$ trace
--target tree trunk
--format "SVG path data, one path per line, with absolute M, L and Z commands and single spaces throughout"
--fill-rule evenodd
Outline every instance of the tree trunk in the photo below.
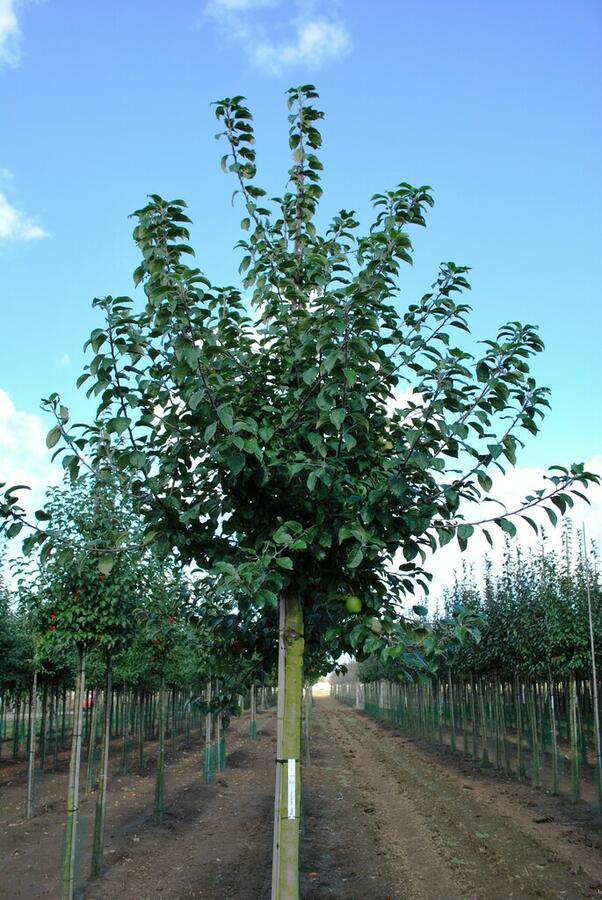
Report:
M 584 525 L 582 530 L 588 612 L 591 659 L 592 681 L 592 696 L 594 741 L 596 760 L 596 782 L 597 812 L 602 814 L 602 737 L 600 725 L 598 686 L 595 645 L 595 636 L 591 592 L 588 555 Z
M 451 672 L 449 669 L 448 674 L 448 698 L 450 714 L 451 742 L 451 748 L 455 753 L 456 747 L 456 724 L 455 720 L 454 697 L 453 682 Z
M 209 679 L 206 690 L 206 701 L 208 708 L 205 717 L 205 743 L 203 764 L 204 780 L 207 783 L 212 783 L 215 776 L 215 757 L 213 749 L 212 736 L 212 714 L 211 710 L 212 696 L 212 681 Z
M 64 747 L 65 743 L 66 735 L 66 721 L 67 699 L 67 690 L 66 685 L 63 689 L 62 703 L 61 726 L 61 747 Z
M 138 749 L 138 763 L 139 771 L 142 772 L 144 768 L 144 695 L 142 691 L 138 691 L 137 716 Z
M 88 737 L 87 763 L 86 782 L 86 792 L 89 793 L 94 789 L 95 780 L 97 728 L 98 697 L 95 692 L 89 691 L 87 698 L 87 703 L 92 702 L 91 714 L 88 707 L 89 724 Z
M 571 758 L 571 779 L 573 799 L 576 801 L 580 799 L 580 770 L 579 751 L 578 747 L 579 741 L 577 694 L 576 680 L 574 671 L 570 672 L 570 736 Z
M 29 744 L 28 752 L 29 756 L 28 761 L 27 802 L 27 809 L 26 814 L 27 818 L 32 818 L 35 814 L 35 760 L 36 738 L 37 695 L 37 670 L 34 670 L 32 688 L 32 695 L 30 717 Z
M 255 684 L 252 684 L 250 690 L 250 720 L 249 735 L 251 739 L 255 739 L 257 734 L 256 715 L 256 688 Z
M 80 649 L 79 654 L 75 689 L 74 716 L 70 762 L 67 808 L 66 835 L 62 872 L 62 889 L 61 896 L 62 900 L 73 900 L 75 884 L 76 841 L 79 804 L 79 783 L 81 759 L 83 715 L 83 702 L 85 678 L 85 666 L 86 658 L 85 651 Z
M 281 712 L 278 719 L 279 747 L 277 758 L 277 769 L 282 769 L 276 792 L 279 806 L 276 825 L 276 845 L 273 863 L 275 869 L 272 892 L 272 900 L 298 900 L 299 896 L 300 809 L 301 791 L 301 728 L 303 681 L 304 634 L 303 612 L 300 597 L 294 594 L 282 596 L 280 603 L 284 610 L 282 636 L 284 652 L 283 680 L 279 669 L 279 691 L 283 696 Z
M 47 733 L 48 696 L 48 686 L 45 684 L 42 691 L 42 704 L 39 741 L 40 763 L 40 767 L 42 772 L 44 771 L 46 763 Z
M 112 707 L 112 669 L 110 658 L 107 662 L 105 694 L 105 705 L 103 719 L 103 724 L 100 767 L 95 815 L 91 871 L 93 878 L 99 874 L 102 866 L 104 847 L 104 832 L 109 770 L 109 756 Z
M 123 689 L 123 694 L 122 707 L 123 713 L 121 738 L 122 736 L 122 773 L 126 774 L 128 770 L 129 737 L 130 727 L 130 698 L 128 692 L 127 686 L 124 682 Z
M 161 677 L 158 712 L 158 752 L 157 767 L 155 787 L 155 823 L 160 825 L 163 824 L 164 810 L 165 777 L 165 721 L 166 717 L 165 702 L 165 688 L 164 677 Z

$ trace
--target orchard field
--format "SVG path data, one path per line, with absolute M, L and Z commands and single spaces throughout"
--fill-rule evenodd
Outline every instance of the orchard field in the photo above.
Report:
M 428 291 L 410 302 L 401 291 L 404 269 L 413 259 L 412 236 L 425 227 L 434 192 L 405 182 L 374 196 L 368 227 L 350 208 L 322 217 L 321 111 L 313 84 L 287 90 L 290 166 L 282 193 L 272 198 L 259 184 L 253 115 L 240 95 L 213 104 L 225 152 L 221 161 L 243 213 L 237 246 L 238 286 L 216 284 L 194 261 L 187 204 L 152 193 L 134 214 L 134 296 L 103 296 L 92 301 L 95 319 L 77 386 L 89 415 L 83 423 L 46 383 L 47 449 L 64 474 L 34 510 L 24 485 L 0 482 L 0 897 L 76 897 L 409 900 L 597 897 L 602 895 L 602 770 L 599 661 L 602 654 L 602 600 L 596 546 L 574 523 L 601 479 L 582 462 L 550 466 L 514 506 L 499 499 L 500 478 L 514 468 L 528 438 L 537 440 L 550 397 L 531 368 L 544 347 L 536 327 L 512 319 L 483 341 L 471 335 L 468 266 L 442 262 Z M 452 578 L 442 597 L 432 596 L 430 561 L 451 544 L 464 554 L 478 538 L 496 555 Z

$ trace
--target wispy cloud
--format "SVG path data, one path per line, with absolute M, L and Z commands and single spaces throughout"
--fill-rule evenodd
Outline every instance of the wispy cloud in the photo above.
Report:
M 0 66 L 4 65 L 17 66 L 20 58 L 20 30 L 16 12 L 17 0 L 0 0 Z
M 31 217 L 22 212 L 10 203 L 4 194 L 0 191 L 0 241 L 5 240 L 32 240 L 47 237 L 48 233 Z
M 64 368 L 70 365 L 71 361 L 71 357 L 67 352 L 63 352 L 57 360 L 57 364 L 60 368 Z
M 286 69 L 300 66 L 315 70 L 345 55 L 351 48 L 351 38 L 346 27 L 335 14 L 335 6 L 332 0 L 324 0 L 317 9 L 315 4 L 306 0 L 297 0 L 293 5 L 277 0 L 209 0 L 205 8 L 206 15 L 223 33 L 224 37 L 242 48 L 250 62 L 257 68 L 271 75 L 279 75 Z

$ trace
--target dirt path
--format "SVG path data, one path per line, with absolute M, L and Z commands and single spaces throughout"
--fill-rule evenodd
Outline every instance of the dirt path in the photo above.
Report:
M 388 728 L 329 699 L 317 700 L 313 717 L 312 760 L 305 773 L 302 899 L 309 900 L 511 900 L 515 898 L 602 898 L 602 825 L 585 816 L 582 809 L 484 772 L 463 767 L 458 758 L 415 745 Z M 151 900 L 201 897 L 210 900 L 269 900 L 275 743 L 275 713 L 260 712 L 257 741 L 247 739 L 248 721 L 234 721 L 229 732 L 227 769 L 214 785 L 204 785 L 200 776 L 200 741 L 182 745 L 168 768 L 166 822 L 159 828 L 152 822 L 153 765 L 144 774 L 114 775 L 109 796 L 105 868 L 100 878 L 85 885 L 83 897 L 98 900 Z M 45 812 L 29 822 L 22 819 L 23 784 L 16 781 L 0 790 L 0 898 L 14 900 L 58 897 L 57 878 L 63 835 L 66 772 L 57 772 L 44 781 Z M 89 845 L 94 805 L 93 793 L 83 803 L 83 837 Z M 81 864 L 84 881 L 89 865 L 89 850 L 82 849 Z
M 143 774 L 117 775 L 118 758 L 114 760 L 107 811 L 104 873 L 98 880 L 85 882 L 90 863 L 89 847 L 93 828 L 95 794 L 81 794 L 80 881 L 85 898 L 129 898 L 136 900 L 165 897 L 239 898 L 253 900 L 265 895 L 269 879 L 273 798 L 273 746 L 275 742 L 274 713 L 260 712 L 258 738 L 254 743 L 247 738 L 248 720 L 234 720 L 227 734 L 227 769 L 212 786 L 201 782 L 201 740 L 182 743 L 174 758 L 168 758 L 165 825 L 158 827 L 153 824 L 154 767 L 151 759 Z M 8 900 L 34 900 L 59 897 L 58 877 L 63 841 L 67 772 L 46 774 L 42 788 L 41 814 L 30 821 L 23 819 L 25 783 L 21 777 L 0 789 L 0 898 Z
M 504 782 L 485 773 L 462 771 L 453 760 L 438 760 L 388 728 L 348 708 L 325 699 L 318 707 L 316 725 L 347 759 L 345 769 L 351 788 L 348 798 L 358 815 L 364 803 L 363 822 L 365 840 L 375 840 L 386 857 L 386 867 L 396 873 L 387 893 L 394 900 L 502 900 L 513 898 L 577 898 L 602 896 L 602 855 L 595 836 L 602 837 L 599 823 L 589 821 L 587 828 L 579 823 L 579 808 L 571 818 L 567 803 L 553 800 L 555 815 L 550 814 L 551 799 L 528 791 L 512 790 Z M 309 896 L 374 900 L 387 894 L 362 892 L 350 886 L 344 893 L 316 893 Z M 352 818 L 355 810 L 348 808 L 347 815 Z

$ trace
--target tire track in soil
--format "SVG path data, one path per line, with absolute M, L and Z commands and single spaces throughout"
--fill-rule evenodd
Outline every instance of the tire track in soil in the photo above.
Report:
M 460 900 L 463 894 L 453 872 L 433 843 L 429 829 L 406 793 L 400 790 L 398 782 L 375 757 L 373 744 L 349 730 L 345 721 L 349 713 L 329 700 L 316 700 L 312 739 L 312 763 L 306 772 L 307 822 L 304 889 L 301 894 L 306 900 L 425 900 Z M 311 887 L 311 868 L 315 865 L 315 884 Z
M 411 874 L 420 887 L 422 877 L 432 883 L 432 897 L 437 899 L 459 897 L 463 900 L 510 900 L 514 898 L 563 898 L 567 900 L 602 897 L 602 886 L 598 876 L 602 868 L 602 861 L 595 849 L 582 848 L 578 865 L 573 857 L 579 853 L 559 832 L 552 841 L 534 828 L 526 810 L 511 814 L 508 799 L 490 783 L 487 795 L 475 782 L 467 784 L 467 778 L 434 761 L 392 730 L 348 708 L 329 700 L 324 702 L 323 711 L 329 729 L 336 733 L 360 770 L 358 775 L 374 793 L 372 804 L 382 817 L 388 840 L 402 853 L 401 865 L 407 867 L 411 844 L 406 844 L 406 832 L 421 820 L 420 832 L 452 873 L 457 893 L 448 893 L 430 867 L 424 868 L 420 856 L 411 858 Z M 395 900 L 414 898 L 411 892 L 393 894 Z M 399 811 L 399 820 L 392 821 L 390 811 L 393 807 Z

